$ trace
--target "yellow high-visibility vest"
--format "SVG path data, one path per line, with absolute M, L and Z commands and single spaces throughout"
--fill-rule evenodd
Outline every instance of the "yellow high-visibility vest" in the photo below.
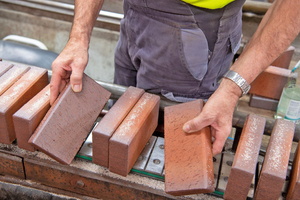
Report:
M 217 9 L 222 8 L 231 2 L 235 0 L 181 0 L 189 4 L 199 7 L 210 9 Z

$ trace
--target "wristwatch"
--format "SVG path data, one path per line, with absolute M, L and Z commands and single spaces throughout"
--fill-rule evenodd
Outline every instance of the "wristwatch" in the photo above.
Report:
M 230 79 L 232 81 L 239 86 L 242 91 L 242 95 L 244 95 L 248 93 L 251 87 L 244 78 L 240 76 L 237 72 L 230 70 L 228 70 L 224 75 L 223 77 L 226 78 Z

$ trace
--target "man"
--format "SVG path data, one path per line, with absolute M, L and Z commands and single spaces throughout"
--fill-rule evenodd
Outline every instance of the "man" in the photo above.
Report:
M 218 82 L 227 71 L 232 58 L 238 47 L 241 31 L 241 10 L 244 0 L 227 1 L 214 7 L 204 2 L 217 2 L 212 0 L 205 0 L 193 1 L 195 6 L 176 0 L 124 0 L 124 7 L 125 16 L 121 23 L 121 31 L 120 40 L 116 49 L 115 63 L 115 83 L 140 87 L 154 93 L 160 93 L 170 99 L 182 102 L 200 98 L 205 99 L 209 98 L 200 115 L 185 124 L 183 130 L 189 134 L 206 126 L 212 125 L 212 134 L 215 138 L 213 146 L 213 155 L 220 153 L 229 134 L 231 129 L 234 108 L 242 92 L 247 93 L 247 84 L 252 82 L 264 69 L 286 49 L 299 32 L 300 28 L 300 0 L 279 0 L 275 1 L 263 19 L 258 29 L 242 54 L 236 62 L 232 65 L 231 70 L 222 81 L 219 87 Z M 88 47 L 93 25 L 102 5 L 103 1 L 76 1 L 74 21 L 69 40 L 64 50 L 52 65 L 51 94 L 50 100 L 52 104 L 67 81 L 71 81 L 72 88 L 76 93 L 82 90 L 82 75 L 88 60 Z M 235 81 L 236 76 L 240 79 L 242 83 Z

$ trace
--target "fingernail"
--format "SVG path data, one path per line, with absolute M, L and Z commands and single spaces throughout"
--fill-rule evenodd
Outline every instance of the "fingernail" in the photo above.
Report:
M 187 133 L 190 131 L 190 126 L 188 125 L 184 125 L 183 127 L 183 131 Z
M 74 92 L 80 92 L 81 90 L 81 89 L 80 85 L 73 85 L 73 87 L 72 87 Z

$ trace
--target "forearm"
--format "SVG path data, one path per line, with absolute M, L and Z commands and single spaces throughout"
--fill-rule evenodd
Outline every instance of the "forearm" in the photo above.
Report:
M 257 30 L 243 52 L 234 64 L 232 65 L 231 70 L 238 72 L 249 84 L 265 69 L 285 50 L 299 33 L 300 29 L 300 0 L 276 0 L 273 4 L 268 11 L 264 17 Z
M 74 17 L 73 22 L 72 29 L 70 35 L 70 40 L 73 40 L 77 42 L 80 42 L 82 46 L 88 48 L 90 40 L 92 30 L 96 20 L 99 14 L 99 12 L 103 4 L 104 0 L 76 0 L 75 3 Z

